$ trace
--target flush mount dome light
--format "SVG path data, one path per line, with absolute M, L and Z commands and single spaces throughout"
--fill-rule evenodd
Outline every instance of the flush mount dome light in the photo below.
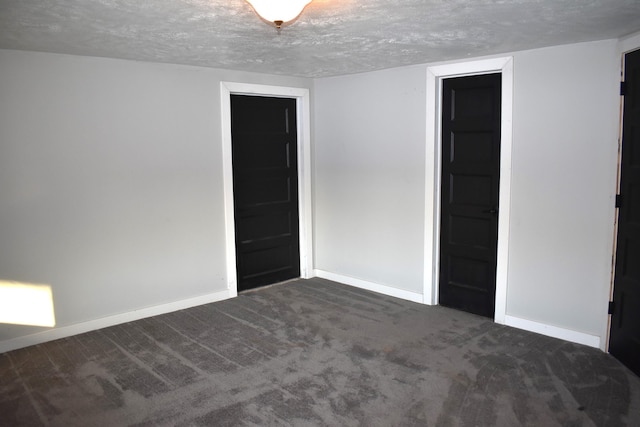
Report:
M 252 6 L 258 15 L 267 21 L 274 23 L 277 29 L 280 29 L 283 24 L 293 20 L 299 16 L 306 5 L 307 5 L 313 0 L 247 0 Z

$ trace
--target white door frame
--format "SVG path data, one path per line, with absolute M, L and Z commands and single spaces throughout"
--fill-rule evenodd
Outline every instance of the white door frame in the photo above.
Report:
M 441 127 L 442 82 L 446 78 L 498 72 L 502 73 L 501 142 L 499 201 L 497 265 L 496 278 L 495 323 L 505 324 L 506 311 L 510 218 L 512 131 L 513 81 L 513 57 L 505 57 L 475 61 L 427 67 L 427 122 L 425 207 L 425 260 L 423 302 L 430 305 L 438 304 L 440 216 L 441 162 L 440 153 Z
M 226 260 L 227 285 L 230 297 L 237 296 L 237 283 L 233 186 L 232 158 L 231 117 L 230 94 L 292 98 L 296 98 L 297 130 L 298 190 L 299 212 L 300 272 L 302 278 L 310 278 L 313 271 L 312 261 L 313 259 L 311 189 L 310 120 L 309 89 L 228 82 L 221 82 L 220 87 L 224 195 Z

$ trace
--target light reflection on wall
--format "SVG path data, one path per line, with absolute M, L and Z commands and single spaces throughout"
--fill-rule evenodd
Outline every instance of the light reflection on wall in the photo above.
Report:
M 55 317 L 51 286 L 40 284 L 33 284 L 0 280 L 0 323 L 4 323 L 26 325 L 51 327 L 55 326 Z

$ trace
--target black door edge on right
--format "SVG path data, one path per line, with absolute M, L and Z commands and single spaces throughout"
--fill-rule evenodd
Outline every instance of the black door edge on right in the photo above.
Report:
M 618 214 L 613 291 L 613 301 L 610 307 L 611 319 L 610 323 L 609 352 L 636 374 L 640 376 L 640 49 L 624 55 L 624 83 L 620 86 L 623 99 L 622 135 L 621 159 L 619 168 L 620 188 L 616 202 L 618 209 Z

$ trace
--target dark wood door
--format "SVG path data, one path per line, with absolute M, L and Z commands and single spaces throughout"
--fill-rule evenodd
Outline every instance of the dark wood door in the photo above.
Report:
M 238 291 L 245 290 L 282 281 L 300 276 L 298 197 L 296 99 L 235 95 L 231 95 L 231 119 L 236 256 Z
M 444 79 L 443 84 L 442 117 L 442 167 L 439 304 L 493 318 L 495 309 L 495 301 L 500 160 L 501 122 L 501 74 L 484 75 Z
M 609 352 L 640 376 L 640 50 L 625 55 L 625 81 L 620 195 L 614 289 Z

